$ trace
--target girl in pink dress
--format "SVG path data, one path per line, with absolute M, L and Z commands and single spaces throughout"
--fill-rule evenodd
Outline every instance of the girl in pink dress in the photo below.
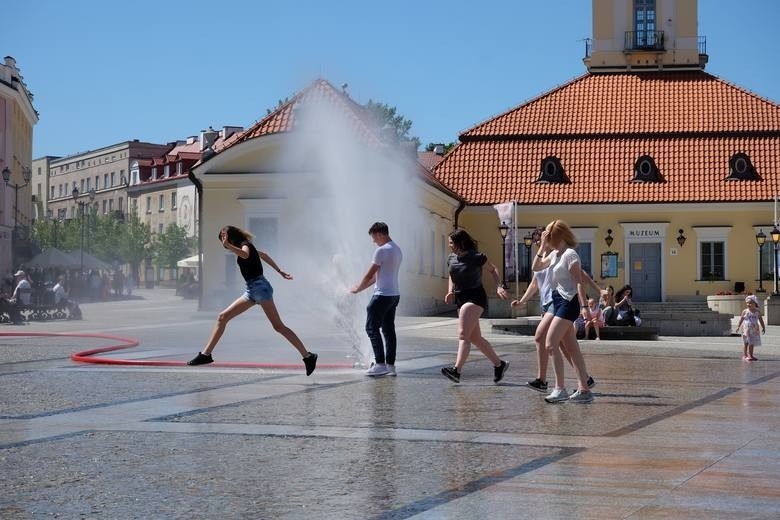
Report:
M 737 332 L 741 332 L 743 343 L 743 361 L 756 361 L 757 359 L 753 354 L 754 346 L 761 346 L 761 336 L 759 330 L 760 323 L 761 332 L 765 333 L 765 325 L 758 307 L 758 301 L 755 295 L 748 295 L 745 300 L 747 305 L 747 309 L 743 310 L 737 325 Z

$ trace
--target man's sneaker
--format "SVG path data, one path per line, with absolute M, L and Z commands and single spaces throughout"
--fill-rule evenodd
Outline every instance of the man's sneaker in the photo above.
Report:
M 393 377 L 397 375 L 395 367 L 395 365 L 387 364 L 386 366 L 388 371 L 387 375 L 389 376 L 393 376 Z
M 589 375 L 587 382 L 588 389 L 589 388 L 593 388 L 596 384 L 595 380 L 590 376 Z
M 545 401 L 549 403 L 554 403 L 567 401 L 569 399 L 569 395 L 565 388 L 554 388 L 552 392 L 547 396 L 545 397 Z
M 503 378 L 505 373 L 508 368 L 509 364 L 507 361 L 502 360 L 499 366 L 494 367 L 494 383 L 500 382 Z
M 389 372 L 386 364 L 372 363 L 368 370 L 366 372 L 366 376 L 377 377 L 387 375 Z
M 187 365 L 193 366 L 198 365 L 208 364 L 213 362 L 213 359 L 211 355 L 205 355 L 199 352 L 196 357 L 191 360 L 187 362 Z
M 569 398 L 569 402 L 580 403 L 589 403 L 593 402 L 593 393 L 590 391 L 584 391 L 578 390 L 572 394 Z
M 318 357 L 317 353 L 309 352 L 309 356 L 302 358 L 305 365 L 306 371 L 306 375 L 309 376 L 315 370 Z
M 535 380 L 527 382 L 527 385 L 534 390 L 545 393 L 548 391 L 548 383 L 544 381 L 543 382 L 540 378 L 536 378 Z
M 456 383 L 460 383 L 460 373 L 456 367 L 452 366 L 453 367 L 443 367 L 440 372 L 446 377 L 452 381 Z

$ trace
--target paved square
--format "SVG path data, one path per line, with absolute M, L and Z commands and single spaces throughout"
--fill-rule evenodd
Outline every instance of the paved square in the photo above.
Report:
M 535 375 L 533 338 L 498 335 L 489 338 L 510 365 L 505 384 L 493 385 L 491 365 L 475 351 L 458 386 L 439 375 L 439 368 L 455 359 L 455 321 L 448 318 L 400 318 L 398 378 L 367 379 L 358 369 L 319 369 L 308 379 L 300 369 L 189 367 L 134 367 L 75 364 L 68 359 L 70 352 L 101 346 L 101 340 L 65 337 L 23 338 L 0 336 L 0 473 L 2 518 L 489 518 L 777 518 L 780 514 L 780 422 L 776 397 L 780 372 L 780 327 L 770 327 L 756 363 L 741 362 L 739 338 L 662 338 L 657 342 L 583 342 L 590 373 L 597 379 L 593 405 L 548 404 L 524 383 Z M 86 320 L 3 327 L 0 332 L 100 332 L 139 339 L 140 346 L 112 354 L 127 359 L 190 359 L 206 338 L 214 319 L 164 291 L 142 291 L 143 300 L 84 306 Z M 216 360 L 300 364 L 294 352 L 258 315 L 232 322 L 214 354 Z M 304 315 L 291 315 L 289 321 L 325 364 L 350 361 L 339 331 L 307 322 Z M 165 319 L 148 320 L 148 308 L 166 308 Z

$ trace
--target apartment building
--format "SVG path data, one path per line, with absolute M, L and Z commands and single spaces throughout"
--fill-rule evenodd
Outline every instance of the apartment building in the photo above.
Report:
M 7 55 L 0 67 L 0 170 L 2 174 L 0 181 L 0 273 L 5 273 L 15 268 L 21 259 L 29 253 L 29 230 L 32 217 L 30 180 L 31 176 L 33 126 L 38 122 L 38 114 L 33 106 L 33 96 L 27 87 L 13 57 Z

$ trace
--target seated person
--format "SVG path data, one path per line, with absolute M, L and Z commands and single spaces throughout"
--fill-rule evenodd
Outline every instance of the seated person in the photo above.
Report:
M 54 296 L 55 305 L 58 307 L 65 307 L 69 309 L 71 319 L 81 319 L 81 312 L 77 303 L 70 301 L 64 287 L 64 277 L 59 275 L 57 284 L 52 289 Z
M 617 310 L 615 321 L 615 325 L 622 326 L 637 326 L 635 318 L 635 310 L 631 299 L 632 289 L 630 285 L 626 285 L 618 291 L 615 297 L 616 303 L 615 309 Z
M 597 305 L 595 299 L 589 297 L 588 302 L 588 307 L 589 315 L 584 317 L 584 337 L 587 339 L 591 336 L 589 335 L 591 327 L 595 332 L 595 339 L 600 341 L 600 329 L 604 326 L 604 322 L 602 312 Z
M 25 272 L 19 269 L 15 274 L 16 287 L 10 301 L 16 304 L 25 306 L 30 305 L 31 301 L 32 289 L 30 282 L 28 280 Z
M 616 303 L 615 299 L 614 286 L 608 285 L 605 292 L 601 296 L 599 302 L 599 306 L 602 312 L 604 322 L 605 326 L 615 325 L 616 315 L 615 305 Z
M 8 299 L 8 307 L 6 311 L 9 315 L 11 322 L 15 324 L 22 323 L 24 320 L 21 312 L 24 306 L 31 305 L 32 288 L 24 271 L 18 270 L 14 275 L 16 285 L 13 293 L 10 299 Z
M 582 309 L 579 316 L 577 318 L 573 323 L 573 325 L 577 339 L 585 339 L 585 325 L 587 317 L 586 310 Z

